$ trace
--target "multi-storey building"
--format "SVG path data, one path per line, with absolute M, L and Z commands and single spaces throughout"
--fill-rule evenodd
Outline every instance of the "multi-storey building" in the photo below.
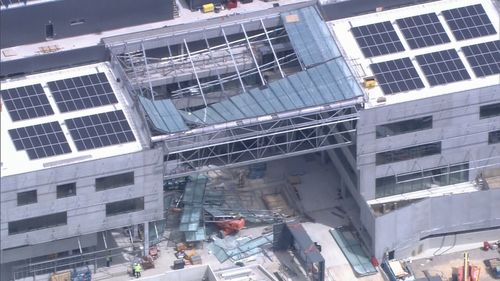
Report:
M 149 1 L 131 22 L 102 22 L 83 11 L 67 18 L 52 18 L 47 10 L 50 5 L 77 5 L 75 1 L 30 1 L 2 6 L 2 83 L 1 252 L 2 264 L 95 246 L 105 237 L 107 230 L 164 219 L 163 184 L 165 180 L 210 170 L 238 166 L 314 152 L 326 153 L 342 178 L 343 195 L 354 198 L 358 208 L 353 220 L 368 251 L 378 258 L 388 253 L 400 257 L 415 255 L 452 236 L 458 242 L 467 232 L 486 237 L 500 228 L 500 189 L 496 189 L 500 162 L 500 52 L 498 8 L 492 0 L 443 0 L 403 7 L 363 10 L 357 0 L 325 5 L 309 2 L 272 7 L 272 3 L 262 3 L 252 11 L 241 14 L 210 18 L 186 24 L 179 19 L 172 21 L 174 6 L 172 1 Z M 42 32 L 22 37 L 14 29 L 24 8 L 35 10 L 31 27 L 39 26 Z M 123 11 L 112 9 L 110 18 L 118 18 Z M 149 11 L 152 7 L 164 7 L 165 14 Z M 410 4 L 403 1 L 387 1 L 396 5 Z M 3 40 L 7 29 L 15 34 Z

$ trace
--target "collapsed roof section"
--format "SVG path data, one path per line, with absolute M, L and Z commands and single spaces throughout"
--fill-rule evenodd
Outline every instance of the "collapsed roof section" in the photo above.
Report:
M 199 31 L 189 31 L 180 38 L 179 34 L 152 43 L 150 39 L 142 43 L 133 42 L 134 48 L 125 45 L 112 47 L 112 61 L 124 78 L 130 91 L 137 94 L 153 129 L 156 134 L 174 133 L 205 126 L 292 111 L 354 99 L 362 96 L 363 92 L 348 67 L 325 23 L 320 17 L 314 5 L 290 11 L 285 11 L 278 15 L 266 15 L 259 18 L 248 18 L 230 25 L 219 25 Z

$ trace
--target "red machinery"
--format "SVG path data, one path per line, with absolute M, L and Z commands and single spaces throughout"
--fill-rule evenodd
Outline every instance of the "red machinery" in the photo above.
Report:
M 228 235 L 237 232 L 245 227 L 245 222 L 244 218 L 240 218 L 238 219 L 226 220 L 214 222 L 220 228 L 224 235 Z
M 464 265 L 459 267 L 458 276 L 458 281 L 479 281 L 480 275 L 480 267 L 478 266 L 470 265 L 469 262 L 469 257 L 468 252 L 464 253 Z
M 226 8 L 229 10 L 237 7 L 237 0 L 228 0 L 227 5 L 226 3 Z

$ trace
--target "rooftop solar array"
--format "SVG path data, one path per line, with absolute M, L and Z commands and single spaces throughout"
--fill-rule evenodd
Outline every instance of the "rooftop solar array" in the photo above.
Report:
M 61 154 L 70 153 L 71 149 L 58 122 L 51 122 L 36 125 L 8 130 L 9 134 L 15 146 L 16 150 L 26 150 L 28 157 L 32 160 Z
M 457 41 L 473 38 L 489 35 L 496 34 L 496 32 L 489 18 L 481 4 L 472 5 L 443 11 L 442 13 L 455 37 Z
M 55 81 L 48 82 L 48 85 L 53 95 L 58 107 L 61 112 L 66 112 L 79 110 L 101 106 L 103 105 L 114 104 L 118 102 L 111 87 L 111 86 L 104 73 L 94 74 L 76 77 Z
M 406 18 L 398 19 L 396 21 L 411 49 L 415 49 L 430 46 L 437 45 L 450 42 L 450 40 L 438 18 L 435 13 L 430 13 Z
M 12 120 L 15 121 L 24 120 L 54 114 L 53 110 L 43 89 L 40 84 L 36 84 L 1 91 L 2 98 Z
M 122 110 L 117 110 L 98 114 L 70 119 L 65 121 L 78 150 L 81 151 L 118 144 L 135 141 L 134 135 Z
M 455 49 L 447 49 L 449 50 L 440 51 L 416 56 L 417 61 L 421 67 L 430 85 L 432 86 L 450 83 L 452 82 L 470 79 L 470 77 L 464 65 Z
M 477 77 L 482 77 L 486 76 L 500 73 L 500 39 L 495 41 L 487 42 L 473 45 L 469 46 L 462 47 L 463 52 Z
M 376 56 L 404 51 L 404 48 L 399 38 L 392 25 L 389 21 L 357 27 L 352 27 L 352 32 L 365 57 L 367 58 Z
M 409 57 L 395 60 L 372 64 L 370 66 L 375 75 L 376 78 L 384 93 L 385 94 L 391 94 L 416 89 L 423 88 L 424 85 Z

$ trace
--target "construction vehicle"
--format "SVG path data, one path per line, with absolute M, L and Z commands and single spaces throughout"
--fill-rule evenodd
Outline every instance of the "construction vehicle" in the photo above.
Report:
M 495 258 L 491 259 L 485 260 L 485 264 L 493 277 L 496 279 L 500 279 L 500 258 Z
M 480 275 L 480 266 L 470 265 L 469 259 L 469 255 L 466 251 L 464 254 L 464 265 L 459 267 L 458 274 L 458 281 L 479 281 Z
M 224 236 L 232 234 L 237 232 L 245 227 L 245 219 L 241 217 L 240 218 L 234 219 L 225 220 L 217 221 L 215 223 L 220 229 L 221 233 Z

